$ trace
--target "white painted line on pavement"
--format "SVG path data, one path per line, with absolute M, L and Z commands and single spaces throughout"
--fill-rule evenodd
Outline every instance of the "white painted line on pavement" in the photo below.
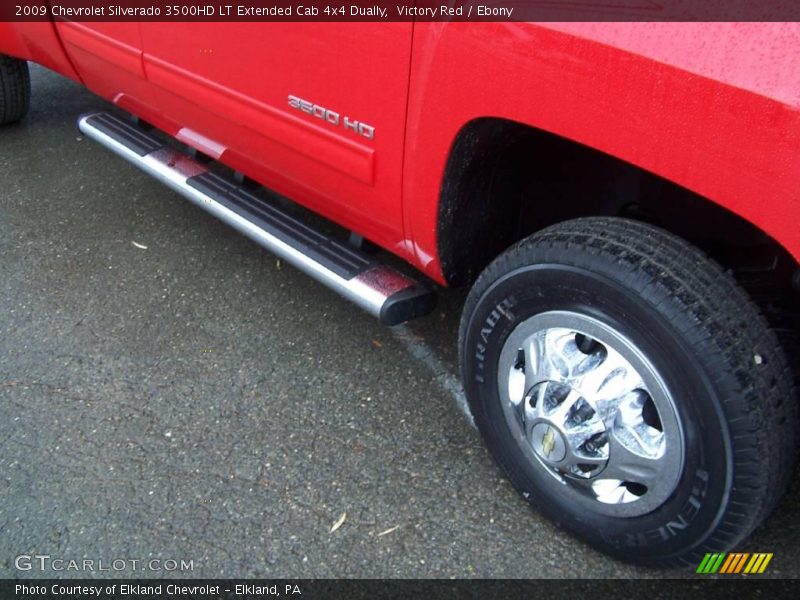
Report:
M 417 339 L 408 326 L 403 325 L 388 328 L 397 340 L 401 342 L 410 354 L 430 371 L 441 386 L 455 401 L 460 411 L 466 416 L 471 427 L 475 428 L 474 420 L 461 384 L 458 377 L 450 372 L 446 366 L 442 363 L 426 343 Z

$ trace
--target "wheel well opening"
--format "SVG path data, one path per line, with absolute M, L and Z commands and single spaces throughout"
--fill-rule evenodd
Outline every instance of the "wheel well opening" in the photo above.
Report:
M 515 122 L 496 118 L 481 118 L 468 123 L 459 133 L 452 147 L 441 190 L 437 228 L 438 251 L 446 280 L 453 286 L 469 285 L 496 256 L 513 243 L 542 228 L 568 219 L 589 216 L 622 216 L 647 222 L 666 229 L 699 247 L 725 267 L 741 274 L 756 273 L 761 280 L 768 277 L 789 286 L 799 267 L 790 254 L 770 237 L 749 222 L 709 200 L 639 167 L 568 139 Z

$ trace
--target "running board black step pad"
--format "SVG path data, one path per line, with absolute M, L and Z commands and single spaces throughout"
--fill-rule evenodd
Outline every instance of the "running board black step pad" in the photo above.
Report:
M 343 278 L 349 279 L 370 268 L 379 265 L 367 256 L 348 245 L 329 238 L 260 199 L 234 182 L 213 173 L 208 172 L 188 179 L 187 184 L 223 204 L 283 241 L 290 244 Z
M 433 290 L 362 252 L 313 229 L 274 205 L 251 193 L 234 181 L 210 172 L 207 166 L 166 145 L 139 127 L 110 113 L 97 113 L 79 117 L 78 128 L 88 137 L 97 141 L 264 247 L 379 318 L 384 324 L 395 325 L 429 313 L 435 306 L 436 296 Z
M 108 113 L 100 113 L 91 116 L 86 120 L 90 125 L 99 131 L 127 147 L 138 155 L 142 157 L 162 148 L 164 144 L 132 124 Z

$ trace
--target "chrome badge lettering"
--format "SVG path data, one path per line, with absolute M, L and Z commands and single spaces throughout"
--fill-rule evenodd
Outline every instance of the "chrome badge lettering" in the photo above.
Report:
M 288 95 L 288 104 L 292 108 L 317 118 L 329 125 L 336 126 L 343 126 L 345 130 L 350 131 L 360 136 L 370 140 L 374 139 L 375 135 L 375 128 L 368 124 L 359 121 L 346 116 L 342 119 L 339 113 L 293 95 Z

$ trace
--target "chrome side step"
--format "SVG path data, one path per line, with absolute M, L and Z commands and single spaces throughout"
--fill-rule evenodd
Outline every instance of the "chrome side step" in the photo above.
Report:
M 204 165 L 165 144 L 142 129 L 109 113 L 95 113 L 80 117 L 78 123 L 80 131 L 138 167 L 286 261 L 361 307 L 387 325 L 395 325 L 429 313 L 435 305 L 436 297 L 433 291 L 345 243 L 335 240 L 312 229 L 273 205 L 254 195 L 238 184 L 213 173 Z

